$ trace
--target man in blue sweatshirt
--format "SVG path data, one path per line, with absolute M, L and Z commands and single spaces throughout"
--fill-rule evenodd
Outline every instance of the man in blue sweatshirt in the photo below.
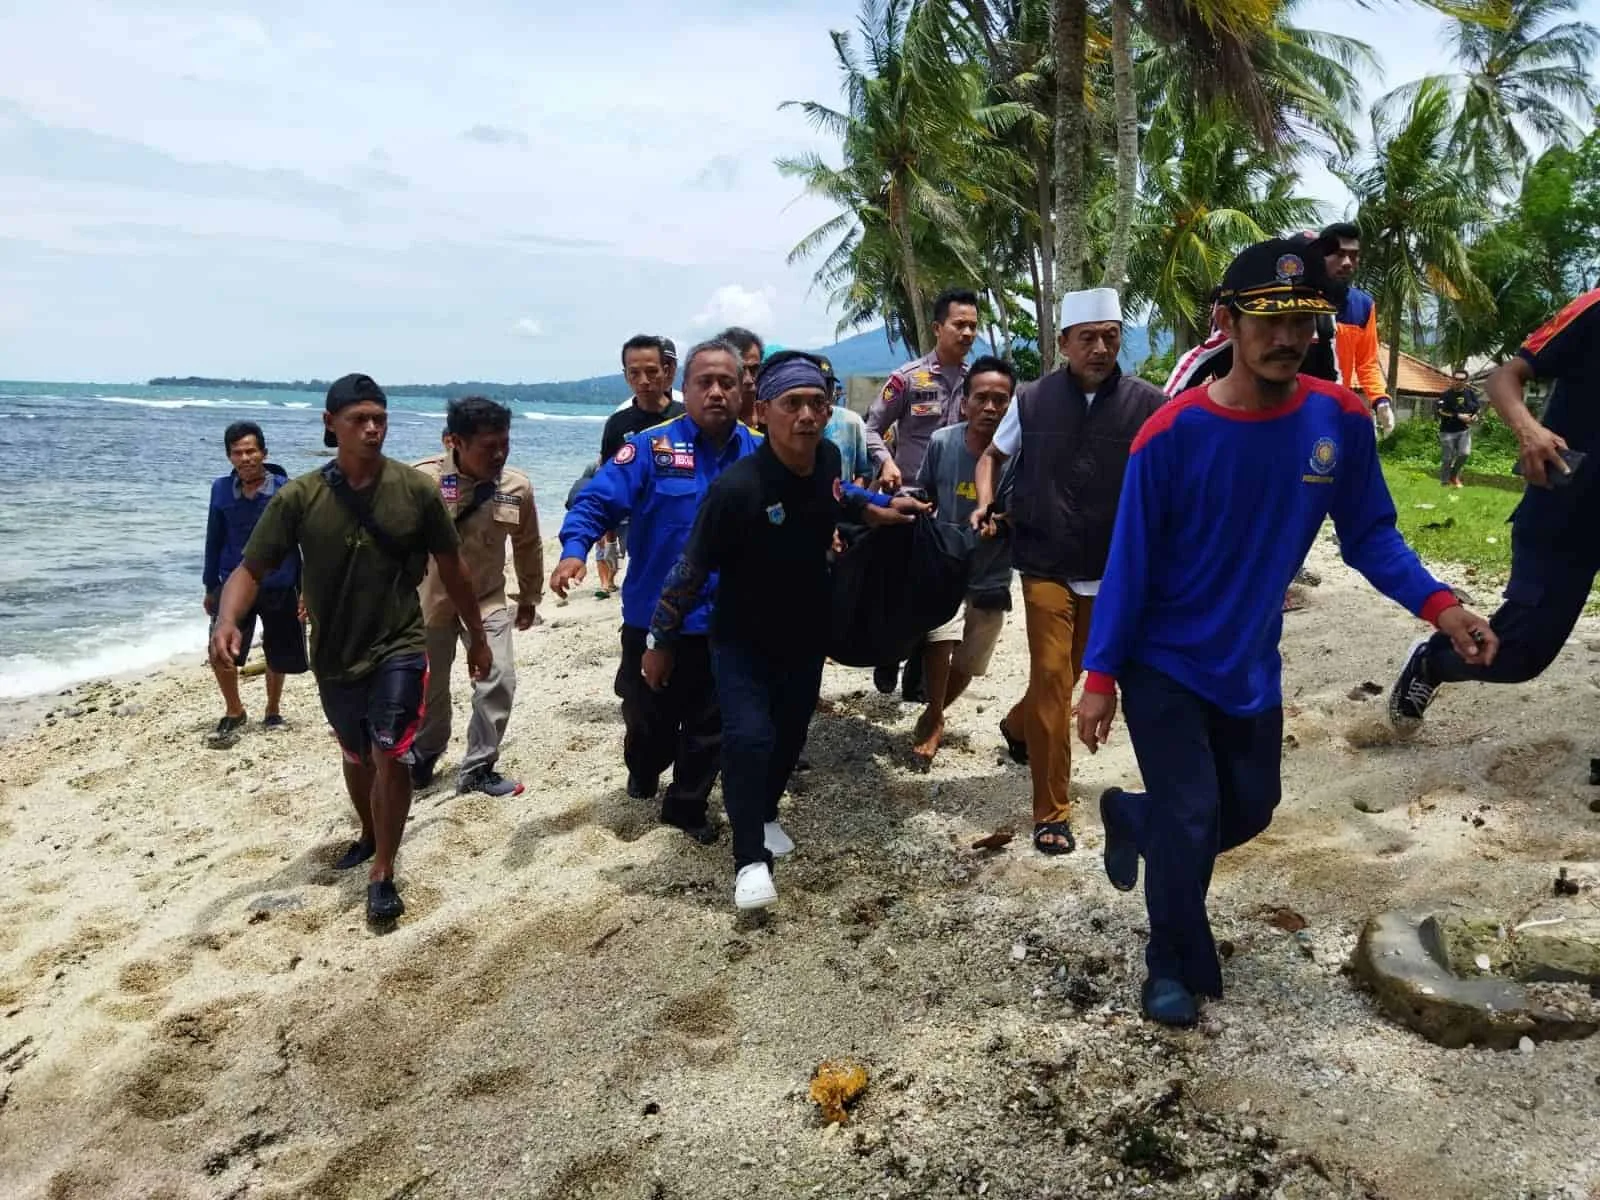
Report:
M 1299 374 L 1318 316 L 1333 311 L 1324 264 L 1291 242 L 1275 240 L 1249 247 L 1229 266 L 1219 294 L 1220 321 L 1235 343 L 1234 362 L 1227 376 L 1178 396 L 1151 416 L 1132 445 L 1110 553 L 1086 653 L 1086 694 L 1078 709 L 1078 735 L 1092 753 L 1107 738 L 1120 692 L 1146 793 L 1110 789 L 1101 799 L 1107 875 L 1119 890 L 1132 890 L 1143 857 L 1150 932 L 1142 1007 L 1149 1019 L 1177 1027 L 1197 1021 L 1197 997 L 1222 995 L 1221 968 L 1205 908 L 1215 857 L 1255 837 L 1269 825 L 1281 793 L 1281 598 L 1327 516 L 1333 517 L 1344 557 L 1383 593 L 1438 627 L 1471 662 L 1492 662 L 1498 643 L 1486 620 L 1460 606 L 1451 590 L 1432 576 L 1398 534 L 1367 405 L 1347 388 Z
M 238 687 L 238 672 L 248 655 L 258 616 L 262 627 L 262 644 L 267 663 L 264 726 L 270 730 L 286 725 L 279 708 L 285 675 L 308 671 L 304 628 L 300 614 L 299 593 L 301 562 L 298 552 L 291 554 L 261 581 L 259 596 L 241 625 L 242 640 L 239 654 L 232 660 L 213 659 L 213 670 L 225 703 L 225 713 L 209 738 L 213 745 L 230 745 L 248 720 Z M 223 440 L 233 470 L 213 482 L 210 497 L 203 574 L 205 610 L 215 623 L 218 596 L 229 575 L 242 562 L 243 550 L 260 516 L 288 474 L 282 467 L 265 461 L 265 436 L 257 424 L 245 421 L 228 425 Z
M 630 436 L 574 499 L 560 531 L 561 557 L 550 584 L 559 597 L 584 578 L 587 553 L 606 532 L 629 520 L 631 564 L 622 587 L 621 661 L 615 683 L 625 724 L 624 752 L 629 796 L 649 800 L 657 794 L 661 774 L 670 766 L 674 774 L 662 802 L 662 819 L 704 844 L 716 838 L 707 816 L 707 799 L 717 776 L 722 729 L 707 637 L 711 610 L 703 604 L 685 616 L 672 685 L 657 692 L 645 684 L 642 672 L 648 629 L 665 578 L 685 547 L 701 501 L 715 480 L 733 463 L 755 452 L 761 436 L 738 422 L 743 365 L 737 348 L 715 340 L 695 347 L 684 362 L 685 414 Z

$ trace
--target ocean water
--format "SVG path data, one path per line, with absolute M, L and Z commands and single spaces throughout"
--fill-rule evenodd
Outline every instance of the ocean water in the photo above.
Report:
M 230 469 L 220 439 L 234 420 L 253 420 L 263 428 L 271 460 L 297 475 L 326 461 L 321 441 L 321 393 L 0 382 L 0 701 L 50 693 L 84 680 L 153 665 L 189 651 L 202 655 L 206 630 L 201 577 L 209 490 L 212 480 Z M 510 461 L 533 481 L 543 534 L 549 539 L 559 529 L 567 490 L 599 450 L 600 431 L 610 408 L 590 405 L 517 404 Z M 386 454 L 409 462 L 439 450 L 445 400 L 407 397 L 392 400 Z

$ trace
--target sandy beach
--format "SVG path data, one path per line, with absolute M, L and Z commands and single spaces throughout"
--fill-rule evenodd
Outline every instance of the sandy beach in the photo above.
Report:
M 1125 732 L 1075 766 L 1080 852 L 1051 861 L 1027 845 L 1028 774 L 1005 759 L 994 725 L 1026 681 L 1020 603 L 989 674 L 950 712 L 947 745 L 926 775 L 907 753 L 916 709 L 872 692 L 869 672 L 829 668 L 808 756 L 783 815 L 800 848 L 778 871 L 781 904 L 765 920 L 736 917 L 727 840 L 705 849 L 654 823 L 654 805 L 627 799 L 614 695 L 617 606 L 584 592 L 518 640 L 519 694 L 502 768 L 528 784 L 512 801 L 429 790 L 417 798 L 399 867 L 408 913 L 389 934 L 363 922 L 363 878 L 328 868 L 353 831 L 337 758 L 308 676 L 289 682 L 286 733 L 251 732 L 229 752 L 203 746 L 220 704 L 199 659 L 142 680 L 81 687 L 54 705 L 72 710 L 5 743 L 0 798 L 0 1197 L 617 1198 L 644 1200 L 789 1197 L 1139 1197 L 1600 1198 L 1600 1038 L 1509 1053 L 1438 1049 L 1385 1017 L 1345 970 L 1363 920 L 1378 909 L 1441 899 L 1519 919 L 1548 912 L 1600 915 L 1600 817 L 1589 810 L 1588 756 L 1600 753 L 1600 622 L 1587 617 L 1549 675 L 1527 687 L 1448 689 L 1414 743 L 1392 745 L 1366 681 L 1387 687 L 1420 625 L 1344 568 L 1325 539 L 1311 559 L 1324 581 L 1286 621 L 1285 800 L 1269 833 L 1221 863 L 1211 902 L 1219 936 L 1232 942 L 1226 997 L 1194 1033 L 1165 1033 L 1138 1019 L 1144 905 L 1105 883 L 1095 795 L 1137 777 Z M 833 1057 L 860 1061 L 871 1079 L 847 1126 L 825 1126 L 806 1092 L 815 1065 Z M 1305 916 L 1298 936 L 1262 917 L 1280 907 Z M 1584 890 L 1559 901 L 1550 886 L 1561 866 Z M 1002 827 L 1020 836 L 994 852 L 971 843 Z M 259 717 L 261 680 L 245 690 Z

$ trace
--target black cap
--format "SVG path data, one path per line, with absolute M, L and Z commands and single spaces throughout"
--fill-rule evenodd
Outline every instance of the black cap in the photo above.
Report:
M 1323 256 L 1314 243 L 1309 244 L 1299 239 L 1274 239 L 1249 246 L 1236 257 L 1226 270 L 1216 296 L 1217 302 L 1243 314 L 1263 316 L 1337 313 L 1333 285 L 1328 275 Z
M 674 341 L 668 337 L 662 336 L 659 339 L 663 361 L 671 361 L 675 363 L 678 359 L 678 355 Z
M 362 374 L 348 374 L 331 383 L 326 396 L 325 411 L 332 414 L 357 403 L 374 402 L 387 409 L 387 397 L 378 384 L 369 376 Z M 330 448 L 337 447 L 337 439 L 331 430 L 324 428 L 324 445 Z

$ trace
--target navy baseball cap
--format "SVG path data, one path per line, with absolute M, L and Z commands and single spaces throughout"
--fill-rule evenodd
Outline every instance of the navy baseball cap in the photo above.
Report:
M 374 402 L 387 409 L 387 397 L 379 385 L 369 376 L 362 374 L 348 374 L 331 383 L 326 396 L 325 411 L 332 414 L 357 403 Z M 324 445 L 330 448 L 337 448 L 337 439 L 331 430 L 324 428 Z
M 1332 281 L 1328 277 L 1323 255 L 1315 244 L 1309 245 L 1298 239 L 1271 239 L 1248 247 L 1237 256 L 1226 270 L 1215 300 L 1239 313 L 1260 316 L 1315 314 L 1333 314 L 1337 312 Z

